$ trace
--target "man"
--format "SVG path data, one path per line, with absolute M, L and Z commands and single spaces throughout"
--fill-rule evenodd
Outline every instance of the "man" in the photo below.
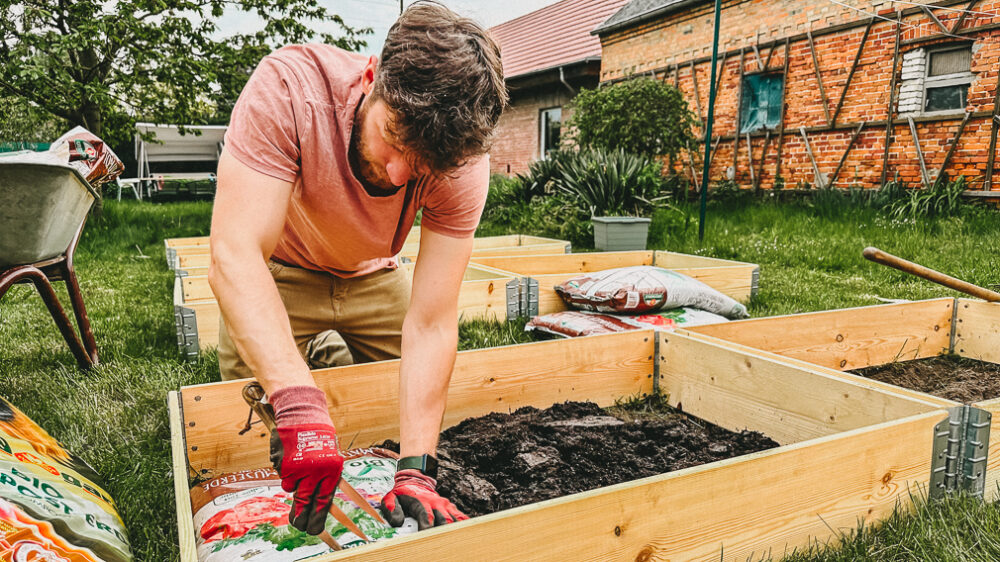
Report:
M 277 428 L 271 439 L 271 456 L 287 492 L 294 492 L 290 524 L 312 534 L 320 534 L 343 463 L 324 393 L 317 388 L 303 355 L 313 342 L 336 329 L 356 362 L 402 357 L 399 380 L 401 455 L 394 488 L 381 502 L 390 523 L 401 526 L 405 516 L 415 517 L 421 529 L 467 518 L 436 492 L 436 448 L 457 346 L 457 296 L 487 193 L 489 140 L 507 100 L 498 48 L 481 27 L 439 5 L 425 2 L 411 5 L 390 30 L 379 60 L 321 45 L 286 46 L 263 59 L 245 87 L 233 111 L 219 170 L 212 224 L 210 282 L 223 314 L 219 358 L 223 379 L 257 377 L 276 411 Z M 422 214 L 419 256 L 411 284 L 395 259 L 420 209 Z

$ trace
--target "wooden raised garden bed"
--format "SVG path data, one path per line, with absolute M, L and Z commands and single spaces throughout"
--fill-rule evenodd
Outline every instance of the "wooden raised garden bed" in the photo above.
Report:
M 475 238 L 472 257 L 483 256 L 545 254 L 563 253 L 571 251 L 571 245 L 568 241 L 516 234 L 498 236 Z M 208 267 L 210 258 L 210 247 L 207 236 L 203 238 L 173 239 L 165 239 L 167 265 L 170 269 L 190 271 L 194 269 Z M 400 253 L 401 258 L 412 260 L 416 259 L 419 247 L 419 228 L 411 231 Z
M 195 359 L 200 351 L 217 347 L 219 339 L 219 309 L 207 279 L 207 268 L 192 270 L 200 274 L 191 275 L 186 271 L 179 271 L 175 278 L 174 301 L 175 327 L 181 352 L 186 358 Z M 459 320 L 488 319 L 506 320 L 508 316 L 517 317 L 521 306 L 520 297 L 520 280 L 512 274 L 483 266 L 469 265 L 466 270 L 459 294 Z M 401 265 L 406 271 L 412 272 L 414 264 L 409 263 Z
M 745 348 L 763 350 L 826 368 L 833 372 L 850 371 L 902 361 L 910 361 L 951 354 L 970 359 L 1000 364 L 1000 305 L 972 299 L 941 298 L 923 301 L 746 320 L 688 329 L 693 336 L 710 336 L 709 340 L 734 342 Z M 965 409 L 964 440 L 967 446 L 963 454 L 967 461 L 967 477 L 959 487 L 993 500 L 1000 496 L 1000 395 L 990 399 L 967 404 L 984 412 Z M 940 403 L 943 407 L 963 406 L 957 402 L 844 372 L 839 375 L 850 381 Z M 988 432 L 982 425 L 990 423 Z
M 568 309 L 555 291 L 554 287 L 582 273 L 593 272 L 622 267 L 646 265 L 665 268 L 690 276 L 741 302 L 745 302 L 757 292 L 759 278 L 759 267 L 755 264 L 662 251 L 628 251 L 567 254 L 561 255 L 475 257 L 471 259 L 476 264 L 496 268 L 522 276 L 533 294 L 529 298 L 533 308 L 527 311 L 530 315 L 547 314 Z
M 909 502 L 911 491 L 929 482 L 933 428 L 949 415 L 938 402 L 849 379 L 837 372 L 695 335 L 639 331 L 464 352 L 457 354 L 443 426 L 450 427 L 467 418 L 529 406 L 543 408 L 569 400 L 590 401 L 606 407 L 621 398 L 663 390 L 674 407 L 730 430 L 757 430 L 783 445 L 777 448 L 516 508 L 408 536 L 314 558 L 318 560 L 634 560 L 745 559 L 805 546 L 889 514 L 899 502 Z M 182 561 L 196 561 L 188 477 L 205 477 L 269 464 L 266 431 L 241 432 L 249 412 L 240 394 L 245 380 L 186 387 L 169 395 L 173 460 Z M 398 360 L 315 371 L 316 382 L 326 393 L 338 432 L 357 446 L 398 438 Z

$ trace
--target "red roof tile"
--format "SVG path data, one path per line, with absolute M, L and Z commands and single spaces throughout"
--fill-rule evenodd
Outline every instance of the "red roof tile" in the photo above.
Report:
M 599 58 L 601 53 L 600 39 L 589 33 L 620 9 L 629 0 L 562 0 L 551 5 L 493 27 L 489 30 L 501 48 L 505 77 L 509 78 L 528 73 L 580 61 L 589 58 Z

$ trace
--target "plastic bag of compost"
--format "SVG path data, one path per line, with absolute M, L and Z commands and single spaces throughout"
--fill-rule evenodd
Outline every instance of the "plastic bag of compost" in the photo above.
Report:
M 685 307 L 691 307 L 714 313 L 732 319 L 744 318 L 748 316 L 745 306 L 703 283 L 680 273 L 652 266 L 633 266 L 583 274 L 554 287 L 556 291 L 569 307 L 596 312 L 635 314 L 654 312 L 658 310 Z
M 197 485 L 190 489 L 199 562 L 242 562 L 246 560 L 258 560 L 270 562 L 292 562 L 332 551 L 319 538 L 299 531 L 287 523 L 293 495 L 282 491 L 279 474 L 271 466 L 225 474 Z M 343 476 L 374 508 L 393 485 L 397 455 L 385 449 L 369 448 L 343 451 L 345 460 Z M 417 531 L 416 521 L 408 518 L 403 527 L 396 528 L 380 523 L 354 504 L 338 490 L 333 500 L 371 540 L 375 541 Z M 348 548 L 365 543 L 328 514 L 325 528 L 343 548 Z
M 86 180 L 96 189 L 101 185 L 117 178 L 124 171 L 124 165 L 111 148 L 98 137 L 83 127 L 77 126 L 52 143 L 48 151 L 38 152 L 19 152 L 3 157 L 5 161 L 11 161 L 68 165 L 77 169 Z
M 653 314 L 630 316 L 622 316 L 581 311 L 565 311 L 536 317 L 527 323 L 525 330 L 538 332 L 566 338 L 653 328 L 659 331 L 671 331 L 679 327 L 691 327 L 729 321 L 722 316 L 701 310 L 686 308 L 679 308 Z
M 124 526 L 108 493 L 104 491 L 97 475 L 87 464 L 70 454 L 40 427 L 4 399 L 0 397 L 0 561 L 9 562 L 128 562 L 132 557 Z

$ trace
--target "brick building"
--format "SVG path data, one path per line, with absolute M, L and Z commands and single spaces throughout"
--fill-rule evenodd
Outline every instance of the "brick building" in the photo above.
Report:
M 546 151 L 558 146 L 562 122 L 569 116 L 567 104 L 581 87 L 595 88 L 599 82 L 601 47 L 599 39 L 590 32 L 625 4 L 626 0 L 562 0 L 549 6 L 491 28 L 490 32 L 501 48 L 506 82 L 511 96 L 511 104 L 500 120 L 496 140 L 491 151 L 491 169 L 493 173 L 513 174 L 525 171 L 531 161 L 543 157 Z
M 733 178 L 743 186 L 798 186 L 875 187 L 897 175 L 910 186 L 931 184 L 942 170 L 950 177 L 965 176 L 974 190 L 1000 190 L 999 179 L 994 177 L 1000 41 L 1000 0 L 948 0 L 924 3 L 865 0 L 724 0 L 720 36 L 718 94 L 712 140 L 711 179 Z M 714 1 L 708 0 L 633 0 L 593 31 L 602 40 L 602 79 L 603 84 L 646 73 L 678 85 L 702 120 L 707 114 L 710 83 Z M 701 174 L 701 154 L 683 166 L 689 174 L 692 166 Z

